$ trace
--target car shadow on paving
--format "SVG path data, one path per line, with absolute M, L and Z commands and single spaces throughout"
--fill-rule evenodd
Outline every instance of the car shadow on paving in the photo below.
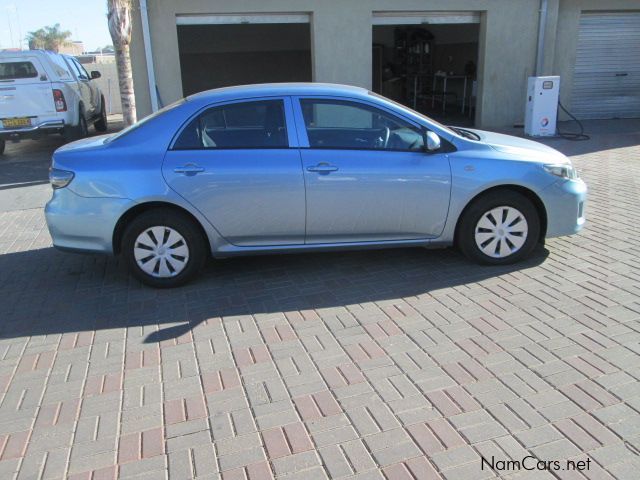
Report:
M 109 257 L 66 254 L 51 248 L 0 255 L 0 291 L 4 292 L 0 306 L 0 337 L 7 338 L 151 325 L 172 324 L 147 335 L 144 343 L 152 343 L 179 337 L 202 322 L 214 317 L 311 310 L 418 296 L 441 289 L 459 286 L 468 291 L 473 283 L 493 277 L 526 270 L 544 262 L 548 254 L 546 248 L 539 248 L 532 258 L 516 265 L 493 267 L 472 264 L 454 250 L 397 249 L 370 251 L 246 257 L 212 261 L 207 264 L 202 276 L 190 285 L 172 290 L 157 290 L 144 287 L 127 274 L 120 259 Z
M 591 142 L 545 141 L 571 157 L 591 188 L 585 228 L 579 235 L 554 239 L 531 260 L 510 267 L 492 268 L 471 264 L 454 250 L 427 251 L 418 249 L 268 256 L 212 261 L 197 281 L 176 290 L 155 290 L 142 286 L 125 272 L 121 259 L 65 254 L 52 249 L 41 207 L 6 210 L 1 196 L 45 186 L 0 191 L 0 449 L 0 478 L 131 478 L 141 473 L 146 478 L 389 478 L 544 478 L 637 479 L 640 439 L 639 272 L 640 232 L 639 193 L 640 151 L 631 135 L 623 139 L 589 128 Z M 590 471 L 494 471 L 483 467 L 480 456 L 502 460 L 591 460 Z

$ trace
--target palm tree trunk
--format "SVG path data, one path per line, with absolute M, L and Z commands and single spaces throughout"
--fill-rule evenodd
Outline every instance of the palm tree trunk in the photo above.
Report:
M 114 45 L 115 49 L 115 53 L 119 82 L 119 86 L 121 102 L 123 114 L 123 120 L 126 127 L 136 122 L 136 107 L 133 83 L 129 43 L 122 45 Z
M 108 14 L 107 14 L 109 30 L 114 44 L 119 81 L 120 93 L 123 112 L 123 118 L 125 126 L 130 125 L 136 121 L 136 110 L 130 54 L 131 28 L 131 16 L 132 0 L 107 0 Z

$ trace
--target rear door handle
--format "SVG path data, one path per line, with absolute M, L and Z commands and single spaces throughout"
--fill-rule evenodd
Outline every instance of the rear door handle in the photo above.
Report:
M 205 170 L 204 168 L 199 166 L 195 164 L 186 164 L 188 165 L 181 166 L 174 168 L 174 172 L 179 174 L 183 174 L 189 176 L 204 172 Z
M 320 163 L 320 164 L 313 166 L 307 167 L 307 171 L 312 172 L 324 173 L 328 173 L 333 172 L 339 170 L 338 166 L 331 165 L 327 163 Z

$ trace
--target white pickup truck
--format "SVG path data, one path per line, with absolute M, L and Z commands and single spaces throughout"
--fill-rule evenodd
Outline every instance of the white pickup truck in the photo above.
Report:
M 90 75 L 74 57 L 41 50 L 28 50 L 13 52 L 0 52 L 0 155 L 4 152 L 5 140 L 18 141 L 24 138 L 36 138 L 41 134 L 61 133 L 70 141 L 88 135 L 88 125 L 93 124 L 98 132 L 102 132 L 107 130 L 107 118 L 104 98 L 96 84 L 91 80 L 100 77 L 100 72 L 92 71 Z

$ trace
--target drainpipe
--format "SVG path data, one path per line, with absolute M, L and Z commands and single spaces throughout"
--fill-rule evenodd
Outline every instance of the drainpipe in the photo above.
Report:
M 543 61 L 544 51 L 545 31 L 547 20 L 547 10 L 548 0 L 541 0 L 540 4 L 539 17 L 539 23 L 538 40 L 536 62 L 535 72 L 536 76 L 541 76 L 542 72 Z
M 151 106 L 152 112 L 156 112 L 158 108 L 157 89 L 156 84 L 151 42 L 147 4 L 147 0 L 140 0 L 140 4 L 142 28 L 143 40 L 148 78 L 149 93 L 151 102 Z

